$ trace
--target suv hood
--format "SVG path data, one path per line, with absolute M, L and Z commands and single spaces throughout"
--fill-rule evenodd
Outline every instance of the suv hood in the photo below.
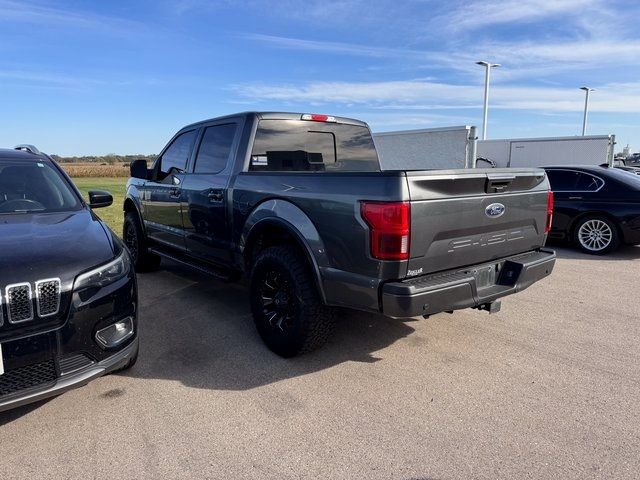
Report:
M 75 212 L 36 214 L 0 215 L 0 289 L 11 283 L 29 282 L 33 283 L 37 280 L 51 278 L 60 278 L 64 284 L 72 281 L 78 274 L 91 268 L 107 262 L 114 257 L 114 240 L 110 232 L 90 210 L 83 209 Z

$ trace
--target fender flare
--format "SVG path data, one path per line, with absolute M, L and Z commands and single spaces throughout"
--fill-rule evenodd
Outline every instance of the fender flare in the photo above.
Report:
M 127 207 L 129 204 L 133 205 L 133 208 L 138 216 L 142 230 L 146 234 L 146 229 L 138 199 L 138 198 L 127 193 L 127 194 L 123 203 L 123 212 L 125 212 L 125 216 L 128 210 Z
M 251 247 L 257 233 L 262 231 L 270 225 L 276 225 L 287 230 L 294 238 L 305 254 L 312 267 L 314 277 L 323 302 L 327 302 L 322 280 L 321 269 L 329 267 L 329 261 L 324 244 L 317 229 L 308 216 L 298 207 L 292 203 L 281 199 L 272 199 L 263 202 L 254 208 L 245 222 L 239 243 L 240 250 L 244 257 L 245 250 Z

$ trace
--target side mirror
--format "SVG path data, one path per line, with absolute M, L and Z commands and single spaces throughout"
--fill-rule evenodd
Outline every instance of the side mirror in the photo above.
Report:
M 92 208 L 98 208 L 107 207 L 113 204 L 113 197 L 109 192 L 103 191 L 89 191 L 88 196 L 89 194 L 89 206 Z
M 148 173 L 147 164 L 146 160 L 142 159 L 134 160 L 130 165 L 130 177 L 146 180 L 148 179 Z

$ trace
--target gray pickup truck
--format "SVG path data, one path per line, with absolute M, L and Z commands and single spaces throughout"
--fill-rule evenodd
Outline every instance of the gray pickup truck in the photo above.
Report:
M 162 256 L 180 262 L 219 278 L 237 279 L 244 275 L 248 280 L 251 309 L 258 332 L 271 350 L 287 358 L 311 350 L 323 344 L 332 330 L 334 305 L 400 317 L 424 316 L 471 307 L 493 312 L 499 309 L 499 298 L 520 291 L 551 273 L 555 262 L 555 252 L 543 248 L 551 222 L 553 198 L 543 169 L 480 169 L 433 171 L 382 171 L 368 125 L 360 121 L 328 115 L 248 112 L 204 121 L 184 127 L 171 139 L 150 169 L 143 160 L 132 163 L 124 207 L 124 239 L 140 272 L 158 267 Z

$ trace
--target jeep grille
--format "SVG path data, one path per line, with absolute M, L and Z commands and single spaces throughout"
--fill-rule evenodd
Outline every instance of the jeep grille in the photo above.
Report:
M 8 319 L 9 323 L 16 323 L 28 321 L 33 319 L 33 314 L 32 293 L 30 283 L 23 283 L 7 286 L 6 289 L 6 296 Z
M 50 279 L 48 280 L 43 280 L 36 282 L 36 289 L 37 309 L 39 317 L 45 317 L 57 314 L 60 307 L 60 279 Z
M 6 307 L 6 319 L 11 324 L 15 324 L 30 321 L 34 319 L 34 308 L 37 313 L 37 317 L 44 318 L 59 314 L 61 303 L 61 283 L 59 279 L 46 279 L 35 282 L 35 290 L 32 290 L 32 284 L 27 282 L 8 285 L 5 289 L 5 294 L 3 299 L 0 293 L 0 325 L 3 325 L 3 311 Z

